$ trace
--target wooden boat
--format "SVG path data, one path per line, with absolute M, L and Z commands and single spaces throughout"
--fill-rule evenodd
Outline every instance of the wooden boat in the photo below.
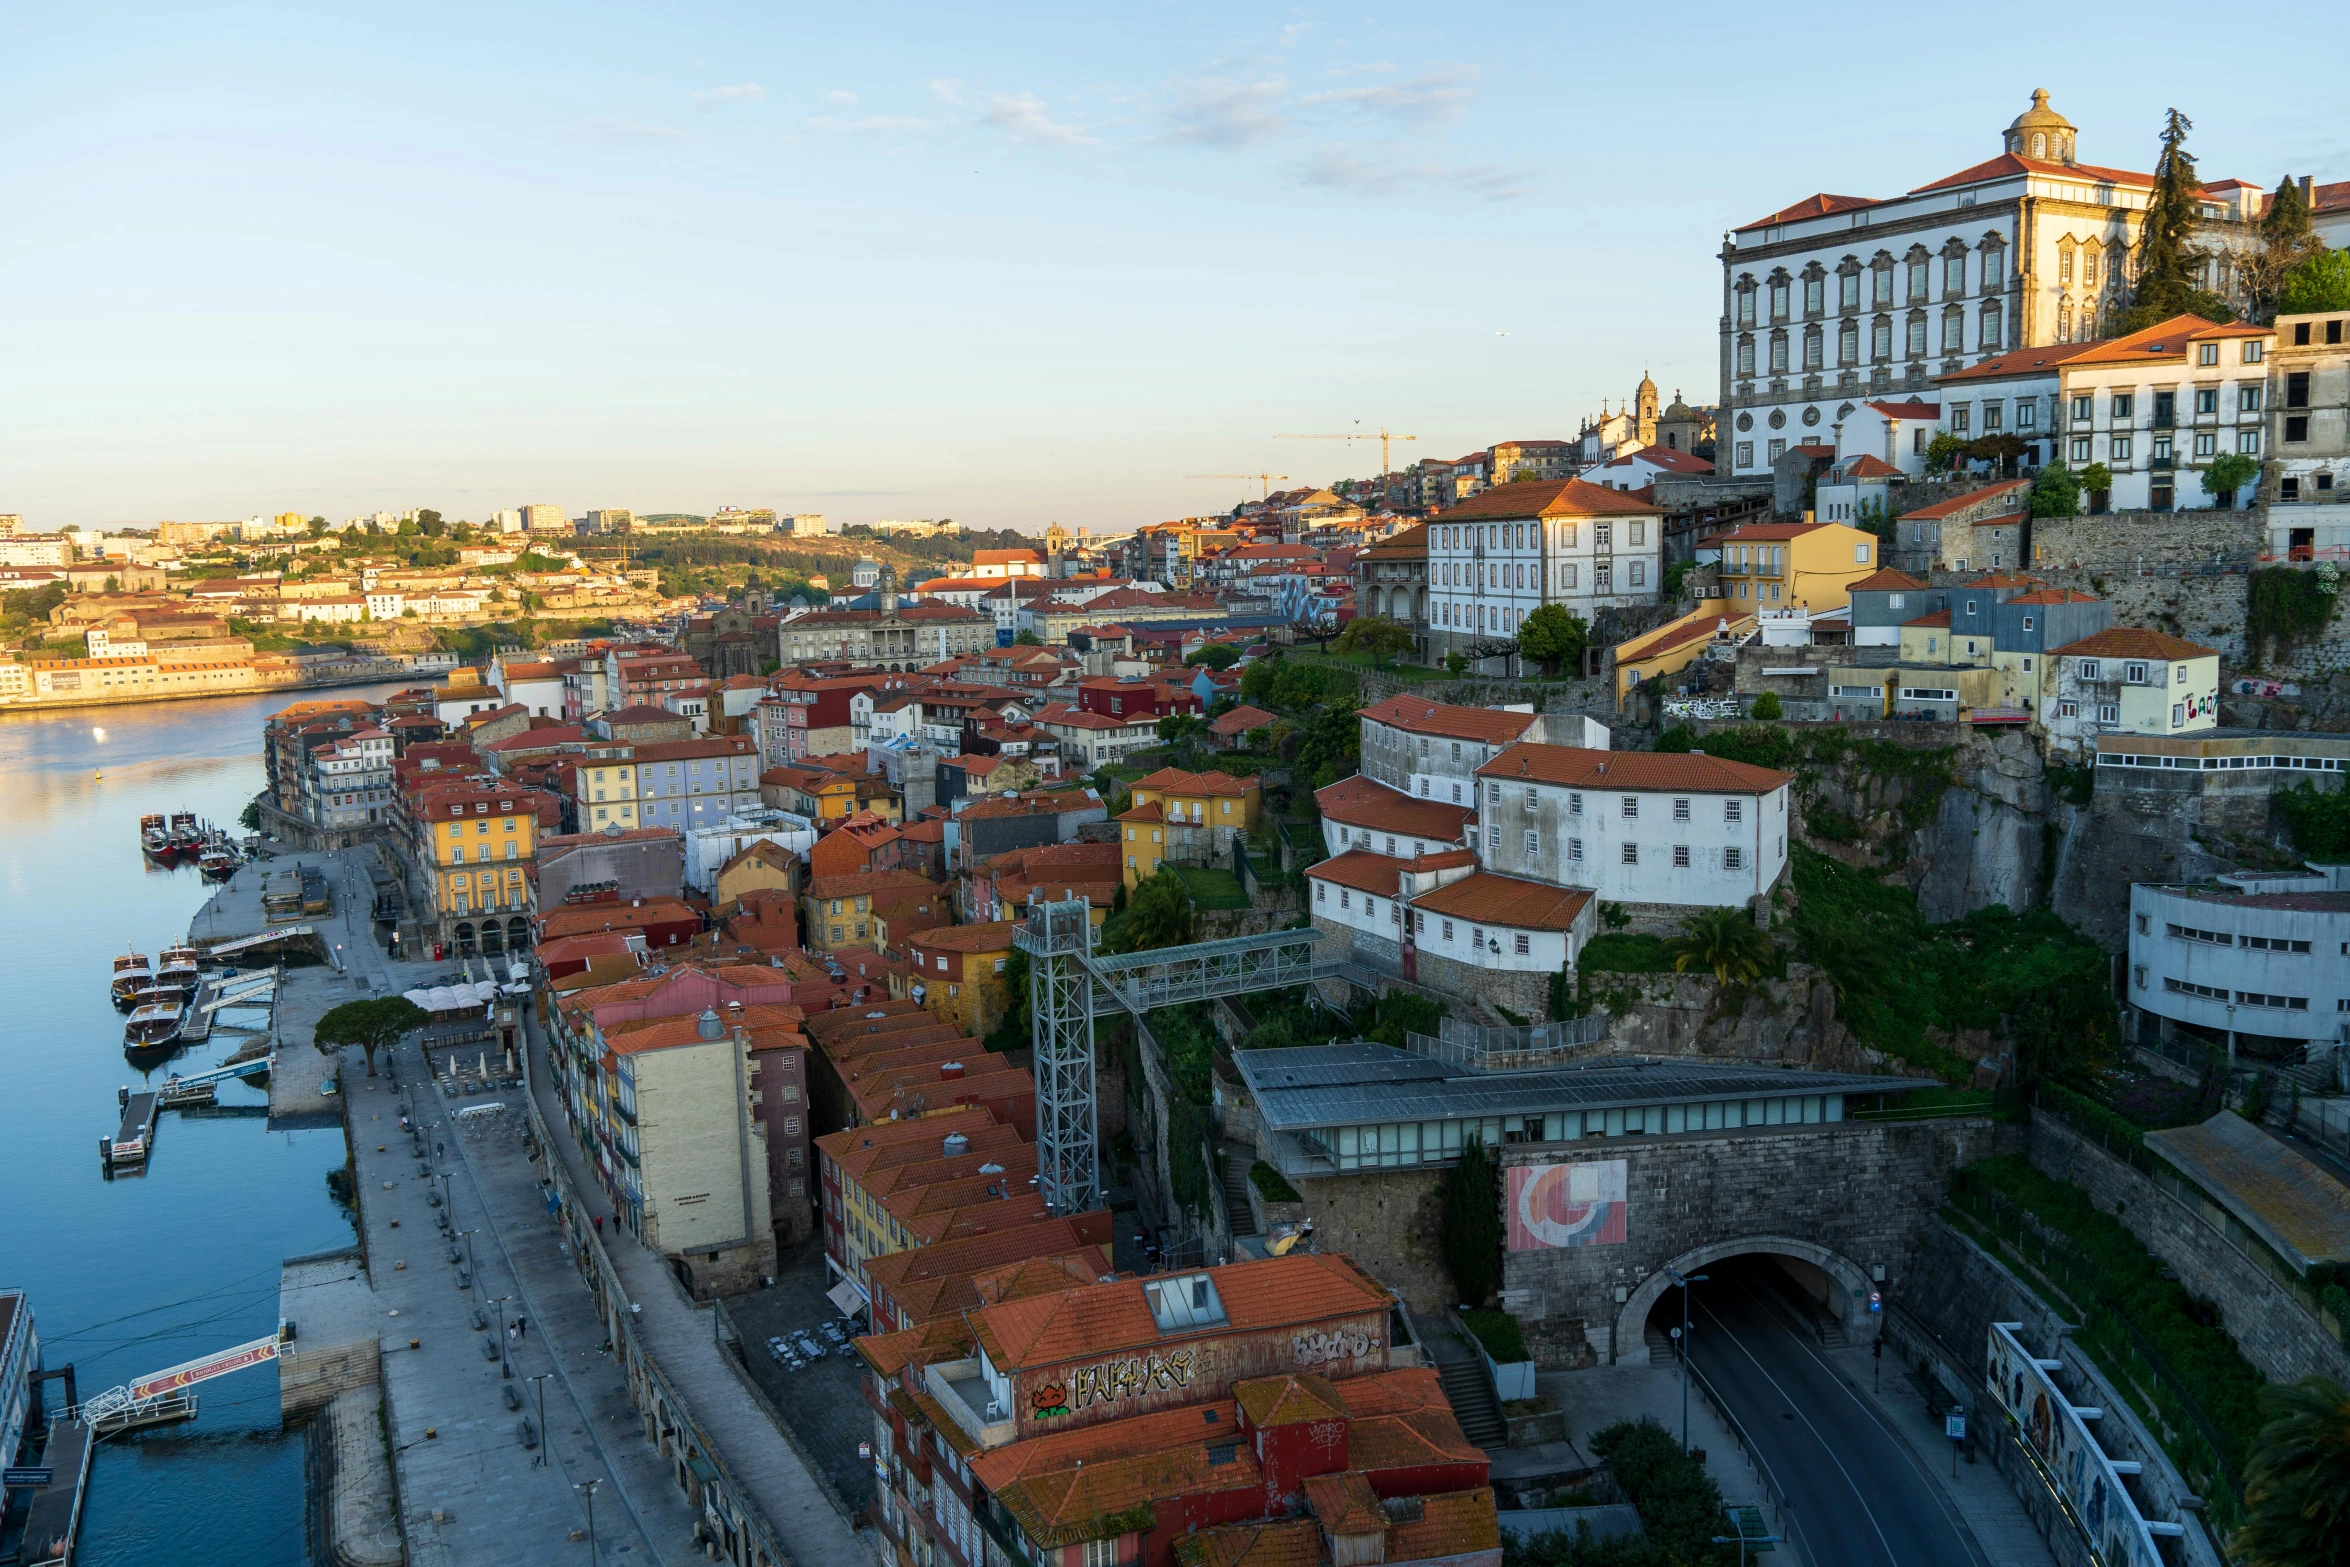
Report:
M 151 987 L 154 977 L 151 963 L 147 957 L 134 951 L 114 958 L 111 986 L 111 997 L 118 1006 L 129 1006 L 141 990 Z
M 135 1009 L 126 1022 L 124 1041 L 126 1049 L 151 1050 L 176 1044 L 187 1017 L 187 1008 L 184 1000 L 168 999 L 145 1003 Z
M 156 982 L 159 987 L 182 989 L 192 995 L 199 981 L 200 969 L 199 955 L 194 947 L 182 945 L 164 949 L 156 974 Z
M 198 859 L 199 871 L 205 880 L 222 883 L 232 878 L 241 862 L 235 850 L 229 846 L 224 838 L 216 836 L 205 848 Z

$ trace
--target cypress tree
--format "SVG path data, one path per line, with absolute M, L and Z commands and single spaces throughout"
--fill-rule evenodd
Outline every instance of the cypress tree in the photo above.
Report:
M 1472 1308 L 1484 1305 L 1498 1283 L 1501 1242 L 1500 1191 L 1497 1170 L 1482 1140 L 1472 1133 L 1464 1142 L 1461 1157 L 1445 1181 L 1442 1196 L 1442 1249 L 1446 1265 L 1462 1302 Z
M 2233 320 L 2234 310 L 2199 285 L 2198 268 L 2203 259 L 2191 243 L 2198 226 L 2201 189 L 2193 156 L 2185 148 L 2192 121 L 2174 107 L 2167 111 L 2155 173 L 2155 184 L 2140 231 L 2134 301 L 2123 323 L 2124 332 L 2136 331 L 2182 314 L 2196 314 L 2215 321 Z
M 2259 224 L 2260 242 L 2246 264 L 2248 291 L 2255 319 L 2265 323 L 2274 320 L 2288 277 L 2311 255 L 2325 248 L 2312 231 L 2310 206 L 2298 182 L 2288 174 L 2269 199 Z

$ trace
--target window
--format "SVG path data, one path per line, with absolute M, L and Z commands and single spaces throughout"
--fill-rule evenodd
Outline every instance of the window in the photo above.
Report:
M 1909 320 L 1907 338 L 1907 354 L 1912 357 L 1921 357 L 1926 353 L 1927 335 L 1927 323 L 1925 315 L 1921 312 L 1913 315 Z
M 2148 666 L 2144 663 L 2132 661 L 2125 663 L 2123 678 L 2126 683 L 2139 684 L 2147 683 Z
M 1784 333 L 1774 333 L 1770 342 L 1769 357 L 1769 367 L 1772 375 L 1784 375 L 1788 367 L 1788 344 Z
M 2078 704 L 2071 701 L 2061 701 L 2058 705 L 2058 717 L 2069 719 L 2078 717 Z
M 1500 842 L 1500 829 L 1497 825 L 1488 828 L 1488 848 L 1490 853 L 1498 854 Z
M 2118 704 L 2100 704 L 2097 711 L 2097 721 L 2106 724 L 2115 724 L 2119 722 L 2118 709 Z
M 1857 270 L 1842 273 L 1839 280 L 1839 300 L 1840 308 L 1847 309 L 1857 308 L 1859 301 L 1859 274 Z
M 1785 320 L 1788 314 L 1790 292 L 1788 282 L 1782 277 L 1771 282 L 1769 290 L 1769 304 L 1770 312 L 1772 320 Z
M 2259 412 L 2262 406 L 2263 388 L 2255 386 L 2239 388 L 2239 413 L 2249 414 Z
M 1815 274 L 1804 279 L 1804 308 L 1807 314 L 1817 314 L 1823 310 L 1824 278 Z
M 1739 871 L 1743 869 L 1743 852 L 1740 847 L 1733 846 L 1724 848 L 1724 869 L 1732 871 Z
M 1583 858 L 1583 846 L 1580 838 L 1569 838 L 1567 846 L 1567 859 L 1572 862 L 1580 862 Z
M 1673 864 L 1675 868 L 1689 868 L 1691 861 L 1689 848 L 1685 845 L 1676 845 L 1673 849 Z
M 2134 418 L 2134 394 L 2116 393 L 2111 396 L 2111 416 L 2116 422 Z
M 1751 467 L 1754 462 L 1754 447 L 1751 441 L 1735 442 L 1735 465 L 1742 468 Z M 1741 373 L 1749 375 L 1753 374 L 1750 363 Z M 1574 568 L 1568 567 L 1570 574 Z M 1568 586 L 1572 586 L 1571 577 Z
M 1739 823 L 1742 819 L 1742 813 L 1743 801 L 1736 799 L 1725 800 L 1725 821 L 1731 823 Z
M 1621 863 L 1628 865 L 1638 865 L 1638 846 L 1634 843 L 1627 842 L 1621 846 Z
M 1441 934 L 1442 940 L 1447 943 L 1451 943 L 1454 938 L 1454 924 L 1451 919 L 1442 920 Z
M 1639 814 L 1639 803 L 1637 795 L 1624 795 L 1621 800 L 1620 813 L 1622 817 L 1629 819 L 1637 818 Z
M 2092 439 L 2085 437 L 2074 439 L 2071 443 L 2070 457 L 2072 462 L 2082 464 L 2089 463 L 2092 459 Z
M 1673 820 L 1683 822 L 1690 820 L 1690 813 L 1691 801 L 1687 798 L 1675 798 L 1673 804 Z
M 2071 401 L 2071 417 L 2074 421 L 2084 423 L 2090 422 L 2093 417 L 2093 395 L 2074 395 Z
M 1785 455 L 1788 443 L 1783 437 L 1767 441 L 1767 458 L 1770 463 L 1775 465 Z
M 2294 371 L 2287 374 L 2286 381 L 2286 393 L 2285 406 L 2289 409 L 2309 407 L 2310 371 Z
M 1517 933 L 1514 937 L 1513 945 L 1515 956 L 1530 956 L 1530 936 L 1526 933 Z
M 2284 422 L 2283 440 L 2289 444 L 2298 444 L 2308 442 L 2309 418 L 2305 415 L 2287 416 Z
M 1873 358 L 1880 361 L 1890 359 L 1892 351 L 1892 326 L 1889 320 L 1880 319 L 1873 323 L 1871 337 Z
M 1756 361 L 1754 341 L 1750 338 L 1742 338 L 1737 345 L 1736 354 L 1736 373 L 1742 377 L 1753 377 L 1756 372 L 1755 367 Z
M 1525 834 L 1524 855 L 1529 858 L 1535 857 L 1539 850 L 1539 832 L 1534 830 L 1528 830 Z
M 2194 455 L 2199 458 L 2209 458 L 2216 454 L 2216 436 L 2207 433 L 2194 436 Z
M 2128 463 L 2133 459 L 2134 445 L 2133 437 L 2117 435 L 2111 438 L 2111 457 L 2115 463 Z

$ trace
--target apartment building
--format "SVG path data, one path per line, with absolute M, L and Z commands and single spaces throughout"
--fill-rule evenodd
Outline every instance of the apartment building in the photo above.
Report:
M 2210 883 L 2176 886 L 2138 884 L 2131 887 L 2128 1000 L 2141 1040 L 2182 1032 L 2226 1046 L 2232 1056 L 2249 1044 L 2270 1057 L 2341 1053 L 2350 1019 L 2350 866 L 2330 865 L 2292 873 L 2231 872 Z
M 1654 604 L 1661 582 L 1662 511 L 1649 501 L 1574 479 L 1508 484 L 1465 501 L 1430 519 L 1428 565 L 1430 655 L 1438 660 L 1456 651 L 1474 657 L 1476 645 L 1514 637 L 1527 614 L 1546 603 L 1560 603 L 1589 620 L 1599 608 Z
M 2335 510 L 2350 499 L 2350 340 L 2350 312 L 2278 316 L 2271 351 L 2269 453 L 2273 486 L 2268 492 L 2272 554 L 2293 559 L 2350 559 L 2350 509 Z
M 1705 542 L 1704 549 L 1719 549 L 1718 568 L 1725 607 L 1734 612 L 1800 608 L 1816 613 L 1845 607 L 1850 584 L 1865 579 L 1879 568 L 1876 536 L 1841 523 L 1809 523 L 1749 523 Z
M 2213 729 L 2218 724 L 2218 651 L 2142 627 L 2111 627 L 2053 652 L 2056 675 L 2041 703 L 2041 719 L 2053 750 L 2072 752 L 2095 748 L 2098 735 L 2115 731 L 2155 737 L 2175 736 Z
M 1360 773 L 1387 788 L 1420 798 L 1467 804 L 1474 772 L 1506 746 L 1523 739 L 1549 740 L 1548 721 L 1523 704 L 1487 709 L 1436 703 L 1402 693 L 1361 710 Z M 1579 727 L 1575 740 L 1589 743 Z

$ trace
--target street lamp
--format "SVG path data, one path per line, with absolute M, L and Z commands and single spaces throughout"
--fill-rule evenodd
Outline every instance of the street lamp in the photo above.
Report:
M 464 1244 L 467 1264 L 466 1269 L 469 1299 L 475 1297 L 478 1284 L 478 1275 L 474 1265 L 474 1254 L 472 1244 L 472 1236 L 478 1231 L 471 1229 L 455 1232 Z
M 575 1484 L 574 1489 L 585 1498 L 587 1514 L 591 1565 L 597 1560 L 597 1540 L 593 1510 L 593 1497 L 601 1482 L 601 1478 L 592 1478 Z
M 502 1380 L 510 1380 L 513 1376 L 505 1347 L 507 1324 L 502 1312 L 502 1306 L 514 1296 L 493 1297 L 487 1302 L 493 1309 L 492 1317 L 494 1340 L 498 1348 Z
M 1689 1449 L 1688 1410 L 1690 1369 L 1689 1352 L 1689 1308 L 1690 1286 L 1697 1282 L 1707 1282 L 1710 1276 L 1703 1273 L 1685 1276 L 1669 1267 L 1664 1270 L 1671 1282 L 1681 1290 L 1682 1325 L 1675 1335 L 1682 1372 L 1683 1392 L 1682 1407 L 1682 1445 L 1686 1453 Z
M 533 1467 L 545 1464 L 551 1439 L 544 1414 L 544 1382 L 555 1374 L 550 1372 L 531 1375 L 528 1380 L 534 1384 L 540 1441 L 540 1450 L 533 1460 Z

